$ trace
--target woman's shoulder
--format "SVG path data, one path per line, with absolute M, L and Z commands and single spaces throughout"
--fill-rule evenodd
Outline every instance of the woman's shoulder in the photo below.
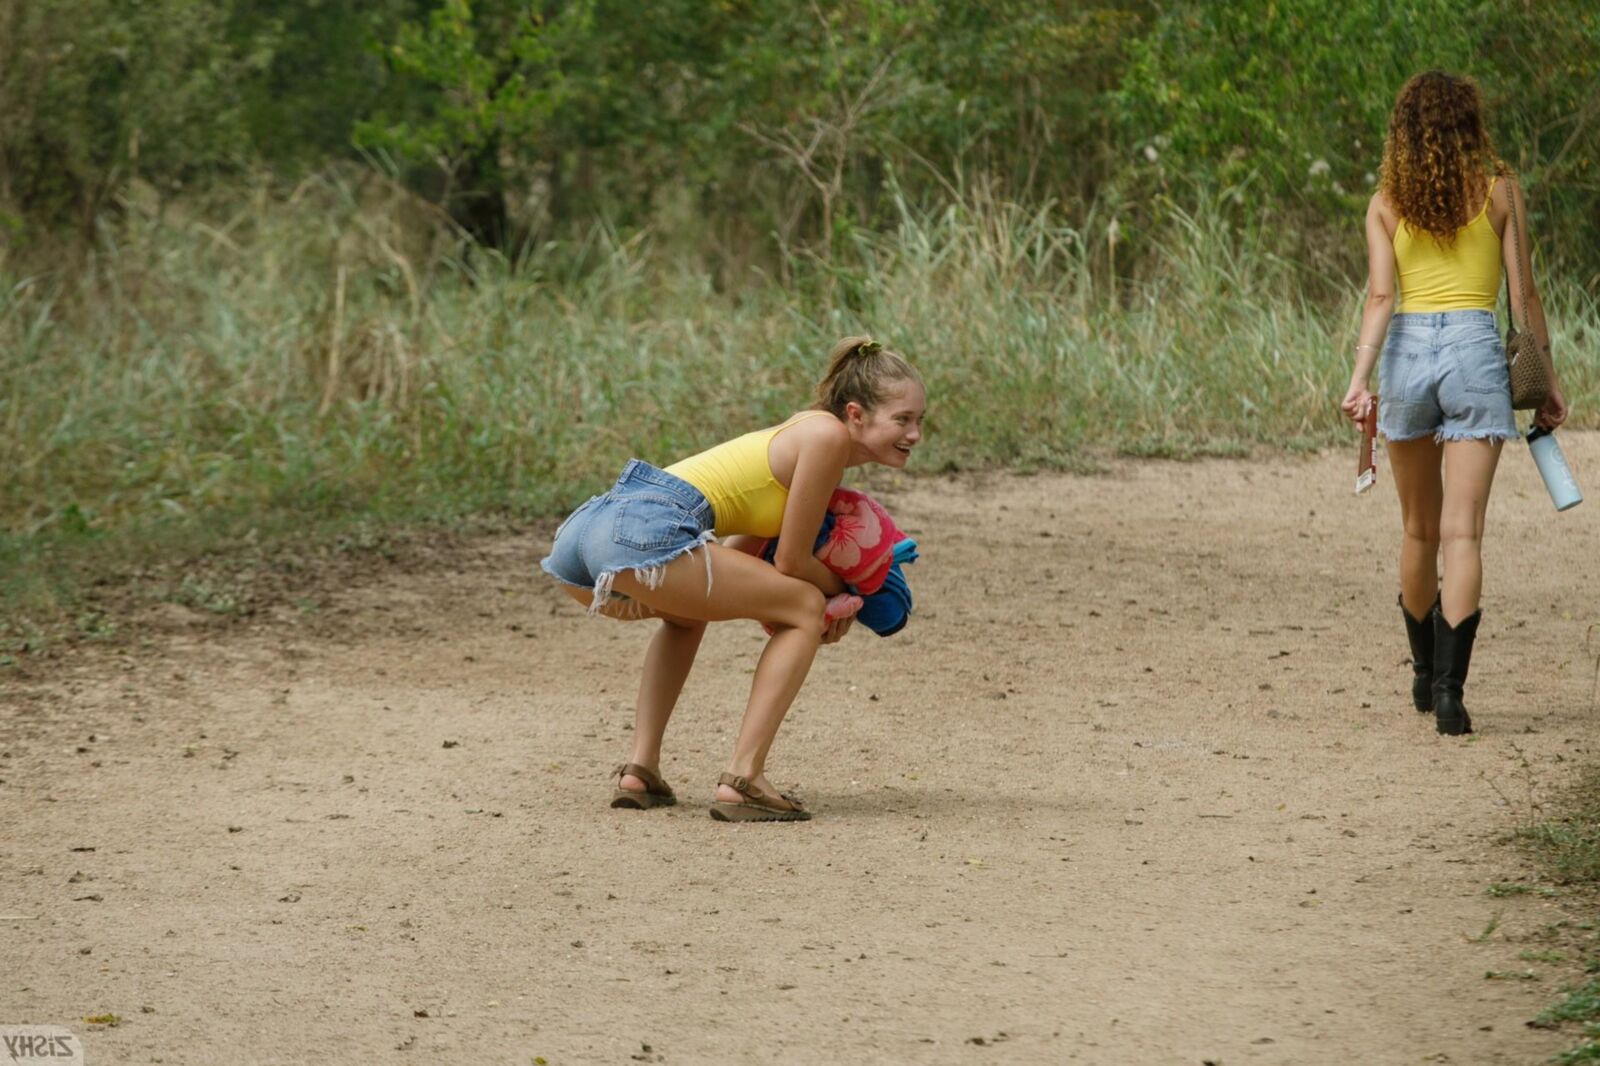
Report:
M 1490 176 L 1491 185 L 1488 198 L 1488 211 L 1491 223 L 1495 230 L 1504 237 L 1505 228 L 1510 217 L 1513 204 L 1523 204 L 1521 191 L 1514 176 L 1508 173 Z M 1526 219 L 1525 206 L 1518 216 Z
M 848 460 L 851 439 L 848 427 L 830 412 L 811 410 L 797 413 L 775 427 L 768 451 L 768 462 L 775 478 L 785 487 L 792 487 L 793 477 L 802 456 L 806 456 L 808 465 L 841 466 Z
M 1394 239 L 1400 228 L 1401 216 L 1385 192 L 1381 188 L 1374 192 L 1369 200 L 1367 215 L 1368 223 L 1376 220 L 1390 239 Z
M 836 443 L 849 440 L 849 431 L 844 423 L 830 412 L 824 410 L 808 409 L 794 414 L 777 428 L 787 428 L 788 434 L 807 440 Z
M 797 456 L 802 451 L 810 453 L 846 454 L 850 445 L 850 434 L 847 426 L 830 412 L 814 410 L 797 412 L 773 430 L 776 441 L 783 454 Z

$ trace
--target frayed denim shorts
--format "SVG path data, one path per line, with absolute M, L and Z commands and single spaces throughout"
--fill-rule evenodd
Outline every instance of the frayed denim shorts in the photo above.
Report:
M 1379 368 L 1379 430 L 1389 441 L 1405 441 L 1431 435 L 1436 442 L 1479 439 L 1511 439 L 1518 435 L 1513 416 L 1506 354 L 1492 310 L 1462 310 L 1458 311 L 1396 314 L 1391 321 Z
M 548 556 L 540 562 L 543 570 L 566 585 L 593 590 L 590 612 L 598 611 L 613 595 L 612 584 L 619 571 L 632 571 L 648 587 L 654 588 L 662 579 L 666 564 L 714 539 L 715 519 L 711 505 L 701 492 L 686 481 L 638 459 L 631 459 L 608 492 L 592 497 L 569 516 L 558 528 Z M 710 588 L 710 556 L 706 553 L 707 583 Z

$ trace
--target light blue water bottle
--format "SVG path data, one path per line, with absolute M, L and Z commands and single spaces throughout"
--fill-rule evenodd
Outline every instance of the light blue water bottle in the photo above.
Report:
M 1526 435 L 1534 459 L 1548 491 L 1558 512 L 1567 510 L 1582 502 L 1583 497 L 1552 431 L 1536 426 Z

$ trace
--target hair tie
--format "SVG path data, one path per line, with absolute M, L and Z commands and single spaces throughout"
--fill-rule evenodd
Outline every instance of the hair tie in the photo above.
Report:
M 884 345 L 874 340 L 867 340 L 858 345 L 856 350 L 858 355 L 872 355 L 882 350 Z

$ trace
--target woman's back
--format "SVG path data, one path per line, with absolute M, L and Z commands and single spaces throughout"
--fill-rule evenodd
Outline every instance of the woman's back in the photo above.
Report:
M 743 435 L 681 460 L 666 468 L 667 472 L 688 481 L 710 501 L 716 520 L 715 531 L 719 537 L 738 534 L 775 538 L 780 532 L 789 490 L 774 468 L 771 453 L 774 439 L 782 432 L 802 421 L 829 412 L 807 411 L 799 413 L 782 423 Z M 787 472 L 792 474 L 793 463 L 789 462 Z
M 1392 236 L 1402 312 L 1413 313 L 1495 309 L 1502 273 L 1502 243 L 1491 216 L 1496 182 L 1492 180 L 1481 209 L 1466 225 L 1455 231 L 1453 240 L 1447 243 L 1401 219 Z

